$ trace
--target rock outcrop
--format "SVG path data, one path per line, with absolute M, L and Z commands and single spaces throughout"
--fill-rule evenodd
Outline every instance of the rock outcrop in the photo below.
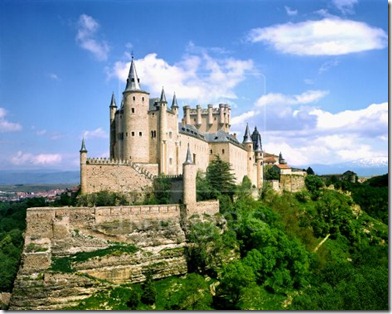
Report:
M 185 255 L 186 237 L 182 228 L 183 220 L 187 215 L 186 210 L 177 205 L 148 205 L 149 206 L 93 207 L 30 208 L 27 212 L 27 226 L 21 264 L 18 272 L 10 302 L 9 310 L 58 310 L 75 306 L 82 300 L 101 290 L 121 284 L 137 283 L 145 280 L 145 274 L 150 270 L 155 278 L 162 278 L 187 273 L 187 264 Z M 206 202 L 200 204 L 203 212 L 218 213 L 218 202 Z

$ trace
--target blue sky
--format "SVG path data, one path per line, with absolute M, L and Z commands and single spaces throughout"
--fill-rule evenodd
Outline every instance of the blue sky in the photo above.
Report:
M 242 138 L 246 123 L 253 129 L 256 125 L 261 132 L 264 150 L 273 153 L 281 152 L 290 165 L 334 164 L 359 160 L 387 162 L 388 153 L 388 2 L 379 0 L 282 1 L 278 0 L 174 0 L 96 1 L 1 0 L 0 8 L 0 169 L 37 169 L 44 168 L 70 170 L 78 169 L 81 139 L 85 137 L 89 156 L 100 157 L 108 156 L 109 107 L 112 91 L 120 104 L 132 51 L 142 87 L 157 98 L 163 85 L 169 102 L 175 91 L 180 106 L 185 105 L 229 103 L 232 108 L 232 131 Z

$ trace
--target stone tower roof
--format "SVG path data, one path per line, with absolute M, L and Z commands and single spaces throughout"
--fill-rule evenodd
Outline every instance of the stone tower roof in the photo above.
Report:
M 114 93 L 112 93 L 111 102 L 110 103 L 110 107 L 117 107 L 115 99 Z
M 256 126 L 251 136 L 251 138 L 253 142 L 254 151 L 257 152 L 261 152 L 262 150 L 261 136 L 257 129 L 257 127 Z
M 136 68 L 134 62 L 133 55 L 130 67 L 129 74 L 127 80 L 126 88 L 125 89 L 126 91 L 130 91 L 141 90 L 140 85 L 140 80 L 137 75 Z
M 178 108 L 177 100 L 176 95 L 174 92 L 172 103 L 172 108 L 176 108 L 174 107 Z
M 249 129 L 248 124 L 246 126 L 245 134 L 243 140 L 243 144 L 250 143 L 252 143 L 252 140 Z
M 82 141 L 81 150 L 80 148 L 80 153 L 87 153 L 87 150 L 85 144 L 85 140 L 83 137 Z
M 185 164 L 193 164 L 192 155 L 190 151 L 190 147 L 188 142 L 187 152 L 186 157 Z
M 167 103 L 165 94 L 163 86 L 162 89 L 160 99 L 161 104 L 163 102 Z

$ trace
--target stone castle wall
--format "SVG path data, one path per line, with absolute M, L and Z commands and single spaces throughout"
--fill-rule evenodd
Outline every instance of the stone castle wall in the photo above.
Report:
M 91 193 L 95 193 L 101 191 L 124 192 L 128 192 L 132 191 L 141 194 L 145 193 L 149 187 L 152 187 L 153 179 L 158 173 L 158 164 L 140 164 L 118 161 L 113 161 L 106 159 L 87 159 L 87 163 L 82 165 L 82 185 L 86 189 L 82 191 L 84 194 Z
M 187 273 L 187 264 L 185 254 L 186 238 L 182 225 L 184 220 L 193 215 L 206 213 L 213 215 L 219 212 L 219 201 L 208 201 L 193 204 L 189 207 L 180 204 L 131 206 L 28 208 L 26 217 L 27 225 L 21 264 L 14 284 L 14 288 L 10 302 L 10 310 L 54 310 L 76 305 L 83 299 L 88 297 L 102 289 L 106 289 L 114 284 L 134 283 L 144 281 L 146 272 L 151 270 L 155 279 Z M 102 256 L 96 256 L 80 262 L 72 262 L 73 271 L 69 272 L 51 270 L 54 259 L 69 257 L 78 252 L 92 252 L 107 248 L 114 244 L 133 245 L 138 249 L 135 253 L 126 253 L 116 252 Z
M 283 191 L 294 192 L 298 192 L 302 190 L 305 186 L 305 176 L 302 174 L 295 174 L 295 172 L 294 172 L 290 174 L 281 174 L 280 177 L 280 189 Z

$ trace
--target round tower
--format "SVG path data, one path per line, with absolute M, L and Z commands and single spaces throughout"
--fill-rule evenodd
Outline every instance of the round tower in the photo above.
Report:
M 160 160 L 160 173 L 165 174 L 167 174 L 167 103 L 166 98 L 163 87 L 162 90 L 160 99 L 159 104 L 159 125 L 160 153 L 159 162 Z
M 253 150 L 253 141 L 252 141 L 248 125 L 247 123 L 245 133 L 243 140 L 243 143 L 242 143 L 244 147 L 247 152 L 247 174 L 248 178 L 252 181 L 253 184 L 257 183 L 253 181 L 253 166 L 254 162 L 253 159 L 254 155 Z
M 132 59 L 126 87 L 123 93 L 123 130 L 122 134 L 123 140 L 123 159 L 135 162 L 149 162 L 149 125 L 148 120 L 149 98 L 149 93 L 145 91 L 141 90 L 139 83 L 140 81 L 137 75 L 133 57 Z
M 87 154 L 88 152 L 85 145 L 85 141 L 83 137 L 81 148 L 80 151 L 80 182 L 81 194 L 85 194 L 87 191 L 87 176 L 86 172 L 87 158 Z
M 184 163 L 183 164 L 183 203 L 186 205 L 191 205 L 196 203 L 196 175 L 197 171 L 196 166 L 193 162 L 192 157 L 189 146 L 189 143 L 188 145 L 186 159 Z

